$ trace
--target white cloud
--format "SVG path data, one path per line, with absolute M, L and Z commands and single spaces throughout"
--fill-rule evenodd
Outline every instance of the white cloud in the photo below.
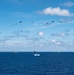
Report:
M 63 33 L 61 33 L 61 36 L 65 36 L 65 34 Z
M 50 35 L 55 36 L 60 36 L 58 37 L 70 36 L 70 34 L 68 33 L 54 33 Z
M 5 44 L 9 46 L 13 46 L 20 45 L 23 43 L 20 41 L 6 41 L 6 43 Z
M 61 5 L 65 6 L 70 7 L 74 6 L 74 2 L 68 2 L 70 1 L 66 2 L 62 4 Z
M 56 44 L 60 45 L 62 43 L 60 42 L 56 42 Z
M 57 45 L 59 45 L 63 43 L 60 41 L 55 40 L 51 40 L 51 42 Z
M 51 15 L 52 15 L 65 16 L 71 16 L 71 14 L 68 9 L 62 9 L 59 7 L 55 8 L 49 7 L 41 11 L 36 11 L 40 14 Z
M 55 43 L 57 41 L 55 40 L 51 40 L 52 43 Z
M 39 36 L 43 36 L 45 34 L 43 32 L 39 32 L 38 34 Z

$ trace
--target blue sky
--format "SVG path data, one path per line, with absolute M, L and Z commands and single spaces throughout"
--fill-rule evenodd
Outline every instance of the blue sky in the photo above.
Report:
M 8 51 L 35 51 L 33 50 L 40 51 L 47 51 L 54 52 L 58 51 L 59 52 L 61 51 L 74 52 L 74 9 L 74 1 L 72 0 L 1 0 L 0 3 L 0 50 L 1 52 Z

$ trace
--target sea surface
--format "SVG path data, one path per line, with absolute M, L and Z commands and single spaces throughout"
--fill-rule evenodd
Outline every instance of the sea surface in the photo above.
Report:
M 61 53 L 53 52 L 40 52 L 41 56 L 37 57 L 34 56 L 32 52 L 21 52 L 17 53 L 11 52 L 0 52 L 0 75 L 74 75 L 74 53 L 70 52 L 59 52 Z

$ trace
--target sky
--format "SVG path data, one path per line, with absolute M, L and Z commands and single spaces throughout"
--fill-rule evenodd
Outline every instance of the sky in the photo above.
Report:
M 74 9 L 74 0 L 0 0 L 0 52 L 26 52 L 35 51 L 52 52 L 74 52 Z

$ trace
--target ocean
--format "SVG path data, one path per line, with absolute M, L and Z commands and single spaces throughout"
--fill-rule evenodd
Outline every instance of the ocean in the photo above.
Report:
M 74 75 L 74 51 L 73 53 L 71 52 L 59 52 L 61 53 L 55 52 L 40 52 L 40 56 L 36 57 L 34 56 L 32 52 L 20 52 L 16 53 L 12 52 L 0 52 L 0 75 Z

